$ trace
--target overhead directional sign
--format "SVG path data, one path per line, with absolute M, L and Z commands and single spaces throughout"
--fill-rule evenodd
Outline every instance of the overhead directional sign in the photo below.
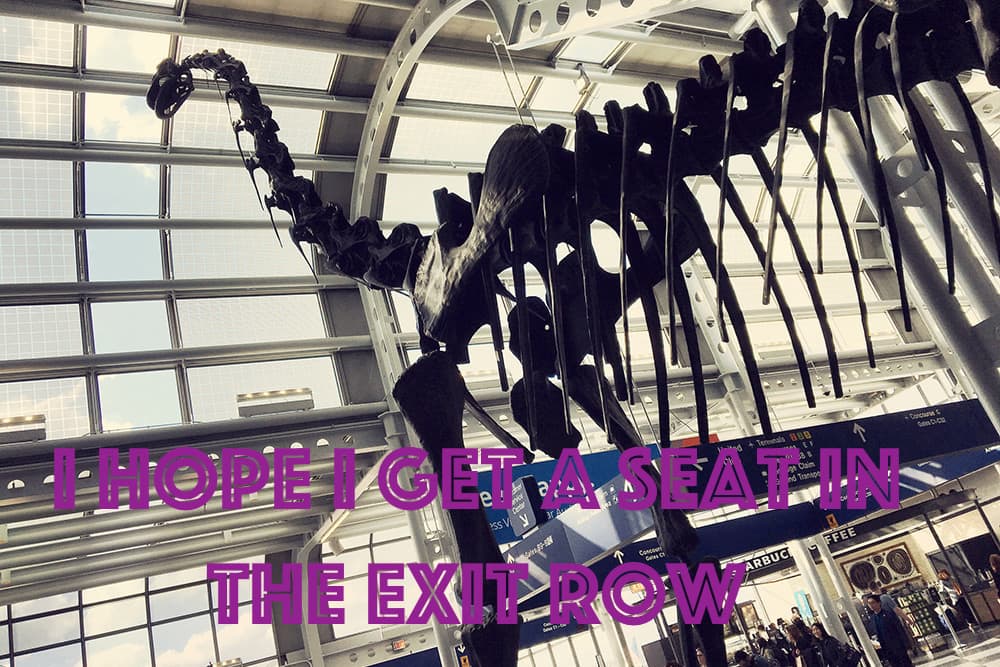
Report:
M 542 499 L 536 479 L 532 476 L 525 476 L 513 481 L 513 487 L 511 509 L 507 510 L 511 528 L 519 538 L 538 525 L 547 521 L 549 517 L 547 512 L 541 508 Z
M 492 472 L 479 472 L 477 484 L 490 525 L 498 544 L 505 544 L 517 541 L 518 537 L 513 528 L 514 523 L 506 510 L 493 509 L 491 492 L 492 484 Z M 594 485 L 599 486 L 607 482 L 619 474 L 618 465 L 620 454 L 616 451 L 606 451 L 597 453 L 587 454 L 582 457 L 587 474 Z M 555 469 L 556 462 L 552 460 L 513 467 L 512 476 L 515 481 L 523 477 L 532 476 L 538 483 L 540 494 L 544 496 Z M 544 520 L 551 519 L 567 509 L 565 505 L 561 510 L 548 510 Z M 651 456 L 654 461 L 660 457 L 659 448 L 654 445 L 650 445 Z
M 766 468 L 757 464 L 757 450 L 763 448 L 795 448 L 800 451 L 801 463 L 789 470 L 789 489 L 815 485 L 819 481 L 820 449 L 862 448 L 876 461 L 881 448 L 899 448 L 900 464 L 911 464 L 964 450 L 981 449 L 998 443 L 1000 438 L 977 398 L 930 407 L 776 433 L 769 436 L 754 436 L 698 447 L 698 459 L 703 464 L 698 476 L 698 490 L 703 489 L 711 472 L 711 465 L 722 448 L 737 449 L 752 489 L 757 496 L 764 495 L 767 489 Z
M 653 527 L 652 514 L 648 511 L 626 510 L 619 505 L 618 494 L 625 483 L 619 475 L 595 491 L 601 510 L 587 510 L 575 506 L 542 526 L 506 552 L 505 557 L 508 562 L 523 562 L 529 565 L 529 576 L 519 582 L 518 598 L 522 599 L 547 587 L 549 582 L 549 569 L 552 564 L 572 562 L 588 565 L 604 555 L 632 542 L 635 538 Z
M 802 453 L 802 463 L 790 472 L 789 489 L 800 488 L 818 483 L 820 448 L 864 448 L 876 461 L 879 448 L 894 447 L 900 450 L 901 469 L 901 498 L 929 488 L 922 483 L 940 483 L 1000 459 L 1000 449 L 991 449 L 1000 439 L 977 399 L 932 407 L 764 436 L 757 436 L 699 447 L 697 451 L 703 470 L 698 476 L 697 490 L 703 490 L 720 447 L 736 448 L 756 495 L 767 493 L 765 470 L 755 462 L 757 448 L 797 447 Z M 518 597 L 522 600 L 548 588 L 550 564 L 569 561 L 589 565 L 602 558 L 613 568 L 616 558 L 632 561 L 626 546 L 654 526 L 650 512 L 621 509 L 617 495 L 624 485 L 623 477 L 612 475 L 601 482 L 601 475 L 617 469 L 618 452 L 611 452 L 612 460 L 602 460 L 595 475 L 586 455 L 583 459 L 593 482 L 602 486 L 596 491 L 601 509 L 585 510 L 575 506 L 543 525 L 505 553 L 508 561 L 529 562 L 529 577 L 519 583 Z M 808 502 L 782 510 L 769 511 L 699 528 L 700 546 L 695 555 L 726 559 L 820 533 L 829 527 L 828 512 Z M 871 510 L 833 511 L 835 521 L 843 525 Z M 543 480 L 547 479 L 536 465 L 524 467 Z M 942 457 L 921 466 L 916 463 Z M 975 450 L 955 456 L 964 450 Z
M 579 632 L 586 631 L 589 626 L 579 624 L 575 618 L 571 618 L 569 623 L 561 624 L 552 624 L 547 616 L 523 623 L 520 630 L 519 645 L 521 649 L 548 642 L 558 638 L 566 637 Z

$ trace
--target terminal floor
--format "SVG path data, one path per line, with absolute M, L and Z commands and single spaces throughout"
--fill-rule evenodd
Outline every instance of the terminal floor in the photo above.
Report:
M 1000 664 L 1000 628 L 993 627 L 979 633 L 963 632 L 959 638 L 966 644 L 959 652 L 952 648 L 940 651 L 930 658 L 924 656 L 914 659 L 914 664 L 920 667 L 993 667 Z

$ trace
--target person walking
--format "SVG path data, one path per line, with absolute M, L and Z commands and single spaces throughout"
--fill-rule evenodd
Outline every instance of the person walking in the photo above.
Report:
M 949 602 L 956 618 L 955 628 L 956 632 L 960 630 L 960 626 L 964 624 L 972 631 L 976 630 L 973 624 L 975 619 L 964 595 L 964 591 L 960 583 L 952 577 L 948 570 L 942 569 L 938 572 L 939 583 L 938 587 L 944 601 Z
M 992 575 L 994 587 L 997 595 L 998 601 L 1000 601 L 1000 554 L 993 553 L 989 557 L 989 564 Z
M 794 656 L 798 659 L 794 662 L 799 667 L 822 667 L 821 660 L 815 644 L 810 634 L 805 634 L 800 631 L 797 624 L 793 623 L 786 626 L 786 632 L 793 648 Z
M 884 658 L 889 662 L 892 667 L 914 667 L 908 653 L 907 631 L 898 616 L 892 611 L 883 607 L 879 596 L 871 594 L 866 597 L 866 603 L 871 611 L 873 623 Z
M 859 651 L 841 642 L 826 632 L 825 628 L 821 622 L 815 622 L 811 627 L 811 633 L 814 638 L 824 667 L 856 667 L 860 661 L 862 656 Z

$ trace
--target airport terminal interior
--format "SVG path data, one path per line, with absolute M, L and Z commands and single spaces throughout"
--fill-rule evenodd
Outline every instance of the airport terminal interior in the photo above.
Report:
M 513 232 L 496 278 L 482 271 L 494 318 L 454 348 L 467 392 L 456 446 L 527 451 L 536 482 L 553 473 L 553 447 L 536 447 L 545 423 L 578 435 L 575 443 L 597 486 L 614 482 L 617 456 L 610 423 L 659 448 L 733 442 L 798 448 L 809 458 L 821 447 L 899 448 L 899 507 L 838 513 L 819 512 L 817 479 L 799 479 L 789 493 L 795 508 L 819 517 L 731 505 L 688 513 L 704 545 L 723 545 L 722 563 L 747 563 L 731 620 L 722 628 L 725 660 L 699 665 L 842 667 L 906 664 L 885 642 L 866 594 L 895 611 L 905 631 L 907 660 L 936 667 L 985 667 L 1000 661 L 1000 92 L 982 66 L 913 81 L 899 92 L 891 70 L 869 92 L 867 112 L 830 110 L 824 160 L 815 143 L 821 114 L 806 114 L 777 89 L 809 79 L 784 49 L 764 61 L 777 64 L 768 135 L 757 149 L 725 151 L 729 114 L 701 114 L 704 95 L 753 111 L 753 91 L 728 90 L 732 55 L 784 44 L 794 27 L 797 63 L 824 56 L 823 20 L 785 0 L 0 0 L 0 667 L 513 667 L 447 622 L 389 623 L 369 618 L 369 564 L 459 562 L 462 531 L 434 504 L 407 512 L 388 502 L 377 481 L 380 462 L 400 446 L 418 446 L 393 386 L 435 347 L 412 282 L 388 287 L 346 267 L 363 231 L 341 245 L 341 263 L 328 262 L 310 227 L 270 196 L 276 181 L 227 81 L 197 66 L 184 84 L 184 106 L 162 119 L 151 78 L 162 61 L 220 49 L 241 62 L 269 108 L 296 173 L 313 182 L 322 202 L 337 202 L 347 220 L 376 219 L 385 233 L 404 222 L 422 236 L 462 220 L 435 191 L 445 188 L 467 202 L 480 199 L 467 174 L 502 171 L 486 164 L 492 147 L 515 124 L 544 131 L 553 183 L 591 137 L 614 140 L 603 183 L 611 183 L 614 213 L 589 226 L 593 253 L 551 243 L 542 260 L 521 265 Z M 659 83 L 677 117 L 691 120 L 660 133 L 678 144 L 718 129 L 718 148 L 727 159 L 683 172 L 676 188 L 702 211 L 709 237 L 685 258 L 672 257 L 662 217 L 657 231 L 634 215 L 633 237 L 677 265 L 623 312 L 618 285 L 630 241 L 619 230 L 622 114 L 606 103 L 650 105 L 648 82 Z M 148 450 L 151 466 L 178 447 L 206 454 L 223 473 L 223 452 L 309 455 L 297 468 L 310 501 L 277 508 L 270 481 L 230 509 L 217 494 L 191 510 L 163 503 L 162 484 L 149 482 L 149 508 L 130 508 L 101 493 L 100 449 Z M 671 592 L 661 610 L 642 624 L 622 624 L 596 603 L 597 623 L 552 623 L 548 606 L 520 590 L 517 667 L 668 667 L 696 654 Z M 342 563 L 342 622 L 255 622 L 250 579 L 241 580 L 234 624 L 220 620 L 220 587 L 207 574 L 208 563 L 266 564 L 277 579 L 288 564 Z M 582 256 L 588 323 L 555 327 L 559 366 L 543 384 L 520 383 L 528 316 L 512 312 L 515 302 L 572 310 L 574 293 L 547 293 L 557 259 Z M 871 60 L 897 64 L 926 55 L 898 45 L 926 3 L 899 1 L 899 32 L 887 9 L 866 14 L 870 0 L 829 0 L 808 6 L 884 30 Z M 564 558 L 605 573 L 627 561 L 662 569 L 665 557 L 650 522 L 628 533 L 609 520 L 586 561 L 568 549 Z M 533 529 L 517 528 L 517 516 L 491 507 L 486 515 L 506 562 L 527 562 L 553 544 L 537 537 L 563 520 L 541 512 Z M 595 412 L 570 391 L 560 341 L 575 336 L 606 375 Z M 786 627 L 820 624 L 857 659 L 833 662 L 812 646 L 789 643 Z M 704 156 L 637 147 L 635 164 L 656 166 L 655 185 Z M 717 259 L 742 310 L 719 319 Z M 407 399 L 428 407 L 454 398 L 431 384 Z M 356 484 L 354 508 L 337 506 L 337 482 L 346 475 Z M 611 306 L 594 307 L 598 291 L 585 274 L 613 281 Z M 763 240 L 781 296 L 764 299 Z M 479 321 L 483 301 L 458 301 L 456 318 Z M 620 595 L 639 606 L 651 593 L 637 583 Z M 343 472 L 334 451 L 352 449 L 356 468 Z M 411 573 L 401 595 L 409 605 L 421 594 Z M 176 492 L 189 488 L 195 467 L 178 469 Z M 590 195 L 577 162 L 575 204 Z M 720 184 L 728 191 L 726 227 L 719 226 Z M 994 50 L 1000 21 L 985 1 Z M 57 466 L 57 451 L 75 451 L 75 463 Z

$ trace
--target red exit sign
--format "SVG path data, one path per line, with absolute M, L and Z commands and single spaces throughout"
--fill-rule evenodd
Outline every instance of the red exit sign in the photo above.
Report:
M 704 443 L 701 441 L 699 436 L 693 436 L 677 440 L 671 441 L 671 447 L 695 447 L 704 444 L 716 443 L 720 441 L 719 437 L 717 433 L 709 433 L 708 443 Z

